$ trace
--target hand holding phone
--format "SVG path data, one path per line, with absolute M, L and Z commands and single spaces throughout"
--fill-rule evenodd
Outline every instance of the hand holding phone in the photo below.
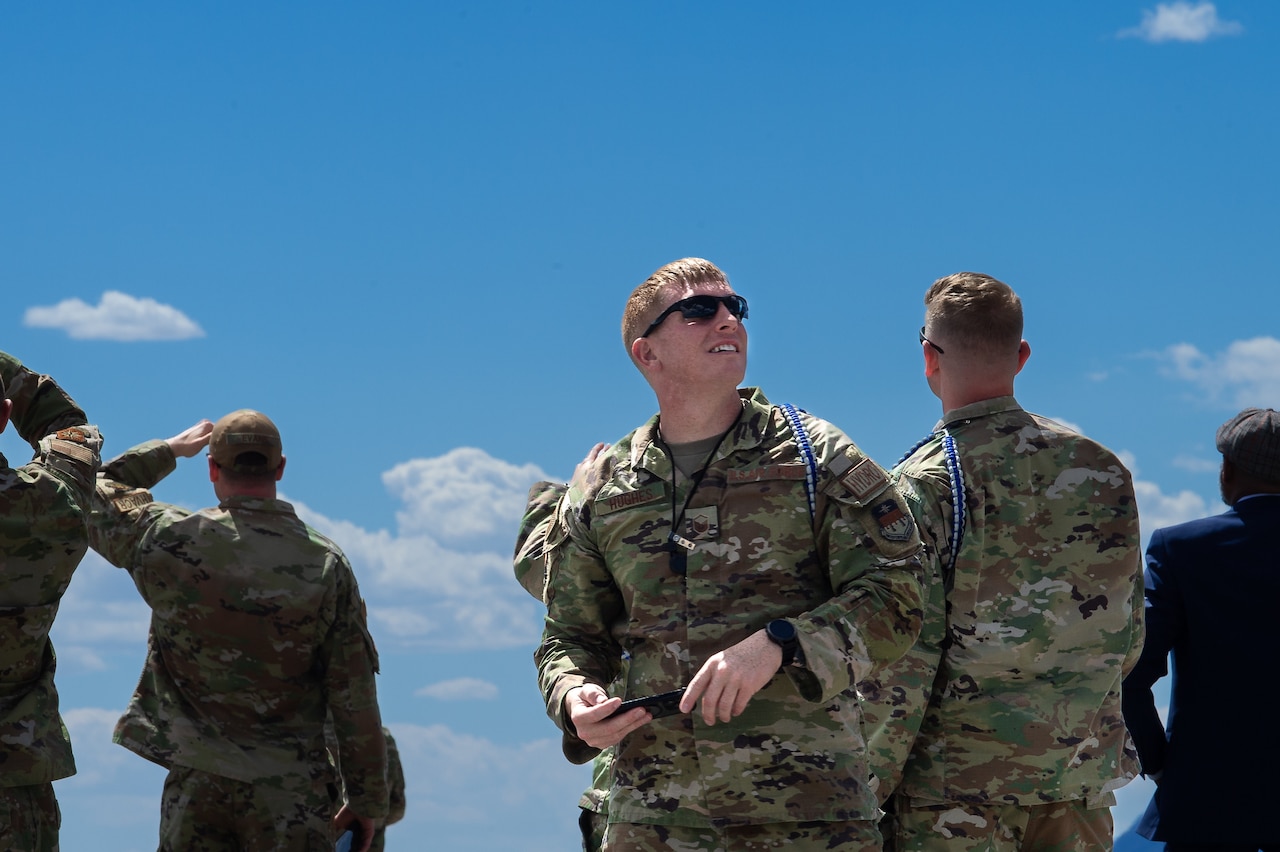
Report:
M 655 719 L 680 713 L 679 704 L 685 690 L 684 686 L 669 692 L 626 700 L 607 719 L 639 707 L 647 709 Z

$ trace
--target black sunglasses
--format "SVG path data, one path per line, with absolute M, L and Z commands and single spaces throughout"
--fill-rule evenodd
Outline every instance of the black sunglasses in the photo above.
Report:
M 919 332 L 919 343 L 922 344 L 926 343 L 940 354 L 945 354 L 945 350 L 929 339 L 925 335 L 925 326 L 922 326 Z
M 736 294 L 725 296 L 698 295 L 679 300 L 671 305 L 652 322 L 640 337 L 647 337 L 669 316 L 678 310 L 685 320 L 703 319 L 713 317 L 718 313 L 719 307 L 722 303 L 737 320 L 745 320 L 748 315 L 748 306 L 745 298 Z

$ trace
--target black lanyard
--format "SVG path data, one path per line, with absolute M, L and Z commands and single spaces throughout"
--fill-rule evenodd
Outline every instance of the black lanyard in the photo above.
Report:
M 721 435 L 701 466 L 691 477 L 691 485 L 679 513 L 676 512 L 677 477 L 678 469 L 675 463 L 675 455 L 659 436 L 659 442 L 671 461 L 673 471 L 671 505 L 672 518 L 668 541 L 666 546 L 669 553 L 669 566 L 672 573 L 682 576 L 687 574 L 687 553 L 695 549 L 696 543 L 681 536 L 676 532 L 692 499 L 716 454 L 726 438 L 741 418 L 741 408 L 738 415 L 726 431 Z

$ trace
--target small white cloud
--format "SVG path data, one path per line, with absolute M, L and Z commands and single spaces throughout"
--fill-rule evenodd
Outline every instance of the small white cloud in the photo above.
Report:
M 498 697 L 499 691 L 498 686 L 490 682 L 478 679 L 464 677 L 440 682 L 423 687 L 415 691 L 414 695 L 450 701 L 469 700 L 492 700 Z
M 92 306 L 79 299 L 67 299 L 53 306 L 40 306 L 27 309 L 24 315 L 24 325 L 29 327 L 63 329 L 72 339 L 89 339 L 128 342 L 139 341 L 175 340 L 203 337 L 205 333 L 200 326 L 174 307 L 162 304 L 150 298 L 138 298 L 116 291 L 106 291 L 97 306 Z
M 1135 37 L 1154 43 L 1170 41 L 1189 42 L 1202 42 L 1215 37 L 1241 35 L 1245 28 L 1238 22 L 1219 19 L 1215 4 L 1208 2 L 1193 3 L 1179 0 L 1171 3 L 1159 3 L 1154 10 L 1143 10 L 1142 21 L 1139 26 L 1118 32 L 1118 37 Z
M 1210 459 L 1182 454 L 1175 457 L 1172 462 L 1174 466 L 1193 473 L 1218 473 L 1220 466 L 1220 459 Z
M 1232 342 L 1225 351 L 1216 355 L 1205 354 L 1192 344 L 1182 343 L 1167 348 L 1161 356 L 1166 363 L 1166 374 L 1197 385 L 1214 402 L 1222 401 L 1238 408 L 1252 407 L 1274 407 L 1280 404 L 1280 341 L 1271 336 Z

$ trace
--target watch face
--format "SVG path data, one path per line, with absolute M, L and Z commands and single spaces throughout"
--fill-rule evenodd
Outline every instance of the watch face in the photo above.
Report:
M 796 627 L 790 622 L 782 619 L 778 619 L 769 623 L 767 627 L 767 633 L 774 639 L 781 642 L 789 642 L 795 639 L 796 635 Z

